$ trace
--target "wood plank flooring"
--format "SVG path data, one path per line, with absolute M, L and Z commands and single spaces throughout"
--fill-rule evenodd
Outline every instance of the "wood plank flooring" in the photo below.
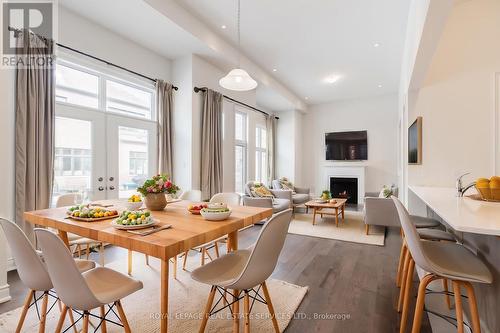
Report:
M 388 229 L 385 247 L 365 245 L 289 234 L 275 271 L 273 277 L 310 288 L 286 332 L 339 332 L 346 333 L 377 332 L 384 333 L 399 332 L 399 315 L 395 309 L 398 292 L 394 281 L 401 240 L 398 229 Z M 11 289 L 12 301 L 0 305 L 0 314 L 21 306 L 27 291 L 19 280 L 16 272 L 9 272 L 8 279 Z M 240 232 L 240 248 L 252 245 L 261 227 L 257 226 Z M 110 246 L 106 251 L 107 261 L 116 260 L 126 260 L 126 250 Z M 426 315 L 423 320 L 422 333 L 432 332 Z M 97 255 L 92 254 L 93 259 L 98 260 Z

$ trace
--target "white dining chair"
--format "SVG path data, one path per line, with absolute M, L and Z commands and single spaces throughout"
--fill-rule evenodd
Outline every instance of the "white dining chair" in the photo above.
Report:
M 233 306 L 233 311 L 235 326 L 239 324 L 239 300 L 244 299 L 244 310 L 243 315 L 245 322 L 245 332 L 250 332 L 250 299 L 266 304 L 269 310 L 275 332 L 280 333 L 279 328 L 267 286 L 266 281 L 275 269 L 281 251 L 283 247 L 292 215 L 292 210 L 288 209 L 274 215 L 262 228 L 255 244 L 247 249 L 233 251 L 205 265 L 194 270 L 191 275 L 194 280 L 212 286 L 204 312 L 199 332 L 204 332 L 210 316 L 229 306 Z M 212 307 L 216 293 L 220 296 L 214 307 Z M 232 295 L 233 301 L 229 302 L 226 297 L 227 293 Z M 217 309 L 217 305 L 223 300 L 221 307 Z M 262 288 L 264 298 L 259 294 Z
M 210 203 L 225 203 L 229 206 L 236 206 L 240 205 L 241 197 L 238 193 L 229 192 L 225 192 L 223 193 L 218 193 L 212 196 L 211 200 L 210 198 Z
M 24 323 L 29 308 L 35 305 L 38 313 L 39 303 L 41 299 L 41 310 L 39 319 L 39 332 L 44 332 L 47 315 L 55 304 L 55 302 L 59 303 L 59 299 L 57 295 L 53 290 L 53 285 L 49 275 L 45 264 L 43 255 L 40 251 L 36 251 L 22 230 L 14 223 L 0 218 L 0 224 L 8 241 L 16 266 L 19 277 L 22 282 L 29 290 L 17 325 L 16 332 L 20 332 Z M 92 261 L 76 259 L 76 266 L 79 271 L 86 271 L 95 267 L 95 263 Z M 48 308 L 48 303 L 49 297 L 56 300 L 50 308 Z M 42 296 L 37 296 L 37 292 L 41 292 Z M 74 321 L 71 314 L 70 320 Z
M 90 258 L 89 257 L 92 245 L 97 245 L 99 248 L 100 265 L 104 266 L 104 243 L 100 242 L 74 234 L 68 232 L 68 239 L 70 247 L 74 247 L 74 251 L 72 251 L 77 253 L 80 259 L 82 255 L 83 247 L 85 247 L 86 260 Z M 56 208 L 62 207 L 73 206 L 77 204 L 81 201 L 81 194 L 75 193 L 62 194 L 64 195 L 59 196 L 56 202 Z
M 201 194 L 202 196 L 202 194 L 200 190 L 187 190 L 189 191 L 184 191 L 179 197 L 179 199 L 194 202 L 201 202 L 202 200 Z
M 106 324 L 109 320 L 105 318 L 116 306 L 122 327 L 126 333 L 132 332 L 121 304 L 121 299 L 143 288 L 142 282 L 131 278 L 126 275 L 105 267 L 97 267 L 81 274 L 73 260 L 70 252 L 62 240 L 55 234 L 49 230 L 36 228 L 35 232 L 37 236 L 46 262 L 49 275 L 64 305 L 55 332 L 60 333 L 66 317 L 67 312 L 75 310 L 82 313 L 77 320 L 83 319 L 83 332 L 88 333 L 89 320 L 90 316 L 97 317 L 100 321 L 99 326 L 102 331 L 106 331 Z M 100 316 L 93 315 L 89 311 L 100 308 Z M 105 305 L 110 309 L 105 311 Z M 73 324 L 66 330 L 75 325 Z

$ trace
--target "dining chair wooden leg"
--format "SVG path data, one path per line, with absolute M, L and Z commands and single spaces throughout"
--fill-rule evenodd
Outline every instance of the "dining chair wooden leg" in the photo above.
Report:
M 83 321 L 82 332 L 84 333 L 88 333 L 89 319 L 89 313 L 86 311 L 85 310 L 83 317 Z
M 245 291 L 244 300 L 244 333 L 250 333 L 250 307 L 249 296 L 247 291 Z
M 133 252 L 130 250 L 128 250 L 128 266 L 127 270 L 129 276 L 130 275 L 132 274 L 132 260 Z
M 406 280 L 404 284 L 404 290 L 403 303 L 401 320 L 400 327 L 400 332 L 405 332 L 407 323 L 409 309 L 410 297 L 412 286 L 415 263 L 411 257 L 408 266 L 408 270 L 406 276 Z
M 398 265 L 398 267 L 396 277 L 396 286 L 399 287 L 401 286 L 401 276 L 403 268 L 404 260 L 407 249 L 405 241 L 403 240 L 401 247 L 399 260 Z
M 457 332 L 459 333 L 463 333 L 464 331 L 463 318 L 463 311 L 461 295 L 460 284 L 458 281 L 452 281 L 453 293 L 454 291 L 455 308 L 457 324 Z
M 65 305 L 63 305 L 58 323 L 55 330 L 55 333 L 60 333 L 65 320 L 68 309 L 69 308 Z
M 234 300 L 233 309 L 233 333 L 238 333 L 239 331 L 239 315 L 240 317 L 239 308 L 239 302 L 238 297 L 239 299 L 240 291 L 238 290 L 234 290 L 234 297 L 233 302 Z
M 76 249 L 78 253 L 78 258 L 81 259 L 81 253 L 82 251 L 81 246 L 79 243 L 77 246 L 77 249 Z
M 101 253 L 99 253 L 99 257 L 101 258 L 99 258 L 101 261 L 101 266 L 105 267 L 104 266 L 104 243 L 101 243 L 101 246 L 99 248 Z
M 48 294 L 48 292 L 44 292 L 43 298 L 42 300 L 42 304 L 40 316 L 39 333 L 44 333 L 45 331 L 46 322 L 47 316 Z
M 101 326 L 101 333 L 107 333 L 107 328 L 106 324 L 105 315 L 106 314 L 104 306 L 101 306 L 100 309 L 100 315 L 102 319 Z
M 149 255 L 145 254 L 145 261 L 147 266 L 149 266 Z
M 73 325 L 73 329 L 74 333 L 78 333 L 78 331 L 75 324 L 73 313 L 73 310 L 70 308 L 68 308 L 68 315 L 70 319 L 70 324 Z
M 34 297 L 35 292 L 34 290 L 30 290 L 27 295 L 25 301 L 18 324 L 16 329 L 16 333 L 20 333 L 25 320 L 26 315 L 30 305 L 31 301 Z
M 470 282 L 461 282 L 461 284 L 463 284 L 466 289 L 468 298 L 469 307 L 471 315 L 471 319 L 474 333 L 478 332 L 479 333 L 481 332 L 480 322 L 478 310 L 476 297 L 473 286 Z
M 90 259 L 89 258 L 90 252 L 90 243 L 87 243 L 86 248 L 86 260 Z
M 451 310 L 451 305 L 449 292 L 448 285 L 448 280 L 445 278 L 443 278 L 442 283 L 443 283 L 443 287 L 445 294 L 445 302 L 447 306 L 448 309 Z
M 209 295 L 203 314 L 201 325 L 199 331 L 200 333 L 204 333 L 208 320 L 210 316 L 210 311 L 212 306 L 216 291 L 216 287 L 212 285 Z
M 219 258 L 220 256 L 218 243 L 216 241 L 214 244 L 214 248 L 216 256 L 216 258 Z
M 131 331 L 128 321 L 120 301 L 116 301 L 116 305 L 120 319 L 123 325 L 125 333 L 130 333 Z
M 430 274 L 425 275 L 420 282 L 415 309 L 412 329 L 412 333 L 420 333 L 421 324 L 423 313 L 424 308 L 425 300 L 426 289 L 429 283 L 438 278 L 437 276 Z
M 404 294 L 406 285 L 407 275 L 409 264 L 411 257 L 411 256 L 408 250 L 405 255 L 402 273 L 401 278 L 401 283 L 397 306 L 397 311 L 400 312 L 402 311 L 402 306 L 404 298 Z
M 185 270 L 186 270 L 186 268 L 188 253 L 190 251 L 186 251 L 184 254 L 183 263 L 182 269 Z
M 369 235 L 369 225 L 367 224 L 365 224 L 365 235 Z
M 271 298 L 268 290 L 266 282 L 261 283 L 262 287 L 262 288 L 267 305 L 269 313 L 270 313 L 275 333 L 279 333 L 280 332 L 278 324 L 273 305 L 272 304 Z
M 177 279 L 177 270 L 178 260 L 177 255 L 173 257 L 173 278 L 176 279 Z

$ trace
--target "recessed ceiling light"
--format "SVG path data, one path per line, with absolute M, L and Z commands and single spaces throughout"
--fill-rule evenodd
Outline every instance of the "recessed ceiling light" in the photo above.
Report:
M 325 83 L 332 84 L 338 81 L 341 77 L 340 75 L 332 75 L 327 77 L 323 80 Z
M 310 98 L 306 96 L 305 99 L 306 100 L 308 100 Z
M 377 48 L 378 47 L 381 45 L 378 43 L 374 43 L 374 45 L 373 46 Z
M 277 69 L 275 68 L 272 69 L 273 72 L 277 72 Z
M 380 83 L 378 86 L 378 88 L 382 88 L 383 87 Z
M 221 27 L 222 29 L 226 29 L 228 27 L 226 25 L 222 25 Z

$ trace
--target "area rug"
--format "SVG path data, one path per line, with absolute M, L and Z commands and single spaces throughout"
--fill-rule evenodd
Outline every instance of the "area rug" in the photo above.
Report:
M 123 300 L 123 306 L 133 332 L 148 333 L 159 332 L 159 287 L 160 265 L 158 260 L 150 258 L 150 266 L 145 266 L 144 255 L 134 254 L 133 277 L 142 281 L 145 288 L 133 294 Z M 210 287 L 191 280 L 189 273 L 181 269 L 181 262 L 179 262 L 178 276 L 176 281 L 170 275 L 169 286 L 169 332 L 198 332 L 202 315 L 209 292 Z M 268 280 L 268 286 L 280 329 L 282 333 L 288 325 L 293 315 L 308 291 L 308 287 L 302 287 L 278 280 Z M 250 326 L 252 332 L 272 332 L 272 322 L 268 315 L 267 306 L 256 302 L 252 310 Z M 232 323 L 229 310 L 223 310 L 209 320 L 206 332 L 232 332 Z M 0 315 L 0 332 L 14 332 L 21 312 L 21 308 Z M 35 309 L 30 309 L 23 328 L 23 332 L 37 332 L 39 327 Z M 46 332 L 54 332 L 59 315 L 59 311 L 56 305 L 47 318 Z M 126 260 L 111 263 L 105 266 L 126 273 Z M 108 332 L 123 332 L 122 328 L 108 323 Z M 190 257 L 191 265 L 195 265 L 200 261 Z M 98 321 L 90 319 L 96 327 Z M 69 326 L 69 319 L 67 319 L 65 327 Z M 90 333 L 95 330 L 89 327 Z M 239 309 L 243 308 L 242 302 Z M 113 316 L 109 318 L 116 320 Z
M 373 245 L 384 246 L 385 240 L 385 228 L 377 226 L 370 226 L 369 236 L 365 234 L 365 225 L 363 221 L 363 213 L 359 212 L 345 211 L 345 222 L 339 221 L 339 225 L 337 228 L 335 222 L 335 217 L 325 215 L 322 219 L 318 214 L 316 217 L 316 223 L 312 226 L 312 220 L 313 214 L 295 214 L 288 231 L 289 233 L 343 241 Z

